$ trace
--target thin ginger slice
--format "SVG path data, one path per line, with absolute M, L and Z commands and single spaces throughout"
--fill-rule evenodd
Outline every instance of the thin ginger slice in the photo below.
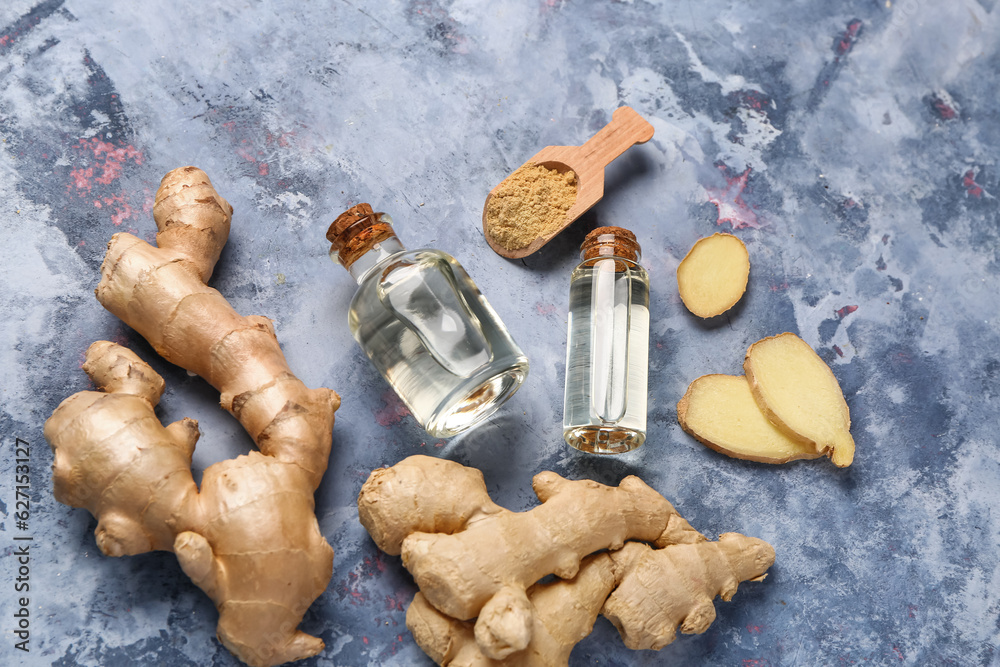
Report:
M 744 370 L 754 397 L 767 418 L 790 436 L 813 446 L 818 453 L 830 456 L 833 463 L 839 467 L 849 466 L 853 460 L 855 447 L 850 431 L 850 419 L 849 410 L 840 387 L 831 369 L 807 343 L 793 333 L 784 333 L 755 342 L 747 352 L 744 364 Z
M 738 302 L 746 290 L 750 267 L 748 251 L 740 239 L 730 234 L 717 233 L 697 241 L 679 265 L 677 271 L 677 283 L 681 299 L 690 312 L 702 318 L 710 318 L 724 313 Z
M 799 459 L 812 459 L 820 456 L 813 445 L 790 437 L 767 418 L 758 406 L 745 377 L 719 374 L 701 376 L 693 381 L 677 406 L 678 421 L 684 430 L 711 449 L 734 458 L 765 463 L 777 464 Z

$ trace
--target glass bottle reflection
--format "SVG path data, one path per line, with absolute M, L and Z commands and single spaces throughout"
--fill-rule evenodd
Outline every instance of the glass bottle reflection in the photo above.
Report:
M 369 204 L 359 204 L 339 216 L 326 234 L 332 245 L 330 255 L 347 269 L 359 284 L 349 310 L 349 326 L 357 342 L 427 432 L 436 437 L 449 437 L 466 430 L 489 416 L 519 388 L 528 373 L 528 362 L 497 315 L 460 264 L 448 254 L 434 249 L 406 250 L 395 236 L 389 216 L 373 211 Z
M 630 451 L 640 446 L 646 438 L 649 314 L 649 276 L 639 263 L 640 247 L 632 233 L 620 227 L 601 227 L 589 233 L 581 247 L 581 262 L 571 275 L 563 426 L 564 438 L 569 445 L 586 452 L 611 454 Z

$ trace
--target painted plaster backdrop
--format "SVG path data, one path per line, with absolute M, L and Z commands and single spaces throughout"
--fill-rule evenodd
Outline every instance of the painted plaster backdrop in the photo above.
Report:
M 78 365 L 89 342 L 106 337 L 131 345 L 168 380 L 160 412 L 165 422 L 187 415 L 201 421 L 197 467 L 246 451 L 250 444 L 202 381 L 160 361 L 145 343 L 101 309 L 92 296 L 105 243 L 118 230 L 152 239 L 151 202 L 160 176 L 189 162 L 204 168 L 236 210 L 233 232 L 213 281 L 241 313 L 270 316 L 293 368 L 310 386 L 329 385 L 343 394 L 329 473 L 317 497 L 322 528 L 336 550 L 334 580 L 306 619 L 305 629 L 326 639 L 329 649 L 307 665 L 422 664 L 402 621 L 413 586 L 397 560 L 379 555 L 357 523 L 354 497 L 370 469 L 428 449 L 484 469 L 493 497 L 515 510 L 531 507 L 530 476 L 543 468 L 613 483 L 637 471 L 706 533 L 736 530 L 772 541 L 779 559 L 766 583 L 744 586 L 705 636 L 683 638 L 660 654 L 628 653 L 604 620 L 573 655 L 579 664 L 823 664 L 850 660 L 874 664 L 993 663 L 998 633 L 997 412 L 998 213 L 1000 128 L 995 116 L 1000 12 L 991 0 L 812 3 L 519 2 L 255 3 L 11 1 L 0 7 L 0 223 L 4 375 L 0 424 L 5 445 L 16 435 L 33 442 L 33 651 L 28 664 L 235 664 L 213 638 L 215 612 L 166 553 L 111 560 L 97 554 L 90 517 L 52 501 L 42 423 L 60 399 L 88 385 Z M 352 290 L 349 276 L 327 260 L 323 232 L 334 215 L 360 200 L 392 213 L 404 244 L 439 246 L 461 259 L 533 360 L 529 381 L 497 421 L 448 443 L 428 440 L 355 348 L 343 321 Z M 560 437 L 567 278 L 583 235 L 596 224 L 623 224 L 637 231 L 653 281 L 649 443 L 632 455 L 604 460 L 568 451 Z M 784 330 L 796 331 L 831 364 L 849 398 L 859 456 L 846 472 L 819 460 L 776 468 L 727 460 L 695 443 L 676 427 L 675 404 L 692 378 L 707 372 L 736 372 L 750 342 Z M 487 191 L 545 144 L 582 144 L 620 104 L 630 104 L 654 124 L 656 136 L 609 167 L 605 200 L 578 225 L 524 263 L 508 263 L 489 252 L 479 233 L 480 210 Z M 748 296 L 729 316 L 704 324 L 686 313 L 675 294 L 674 269 L 694 240 L 722 228 L 746 240 L 753 264 Z M 3 456 L 0 473 L 9 480 L 13 461 Z

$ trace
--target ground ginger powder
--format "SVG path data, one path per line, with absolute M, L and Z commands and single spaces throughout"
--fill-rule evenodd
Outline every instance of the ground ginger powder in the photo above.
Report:
M 564 225 L 567 212 L 575 202 L 577 193 L 577 180 L 573 171 L 560 172 L 540 165 L 525 164 L 510 175 L 492 192 L 486 207 L 486 230 L 496 243 L 511 252 L 527 246 L 538 237 L 547 237 Z

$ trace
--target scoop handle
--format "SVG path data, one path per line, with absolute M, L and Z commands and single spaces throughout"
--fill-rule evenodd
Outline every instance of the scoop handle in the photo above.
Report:
M 653 137 L 654 127 L 629 106 L 623 106 L 613 111 L 612 120 L 588 140 L 580 148 L 580 159 L 592 167 L 603 169 L 626 150 L 636 144 L 646 142 Z

